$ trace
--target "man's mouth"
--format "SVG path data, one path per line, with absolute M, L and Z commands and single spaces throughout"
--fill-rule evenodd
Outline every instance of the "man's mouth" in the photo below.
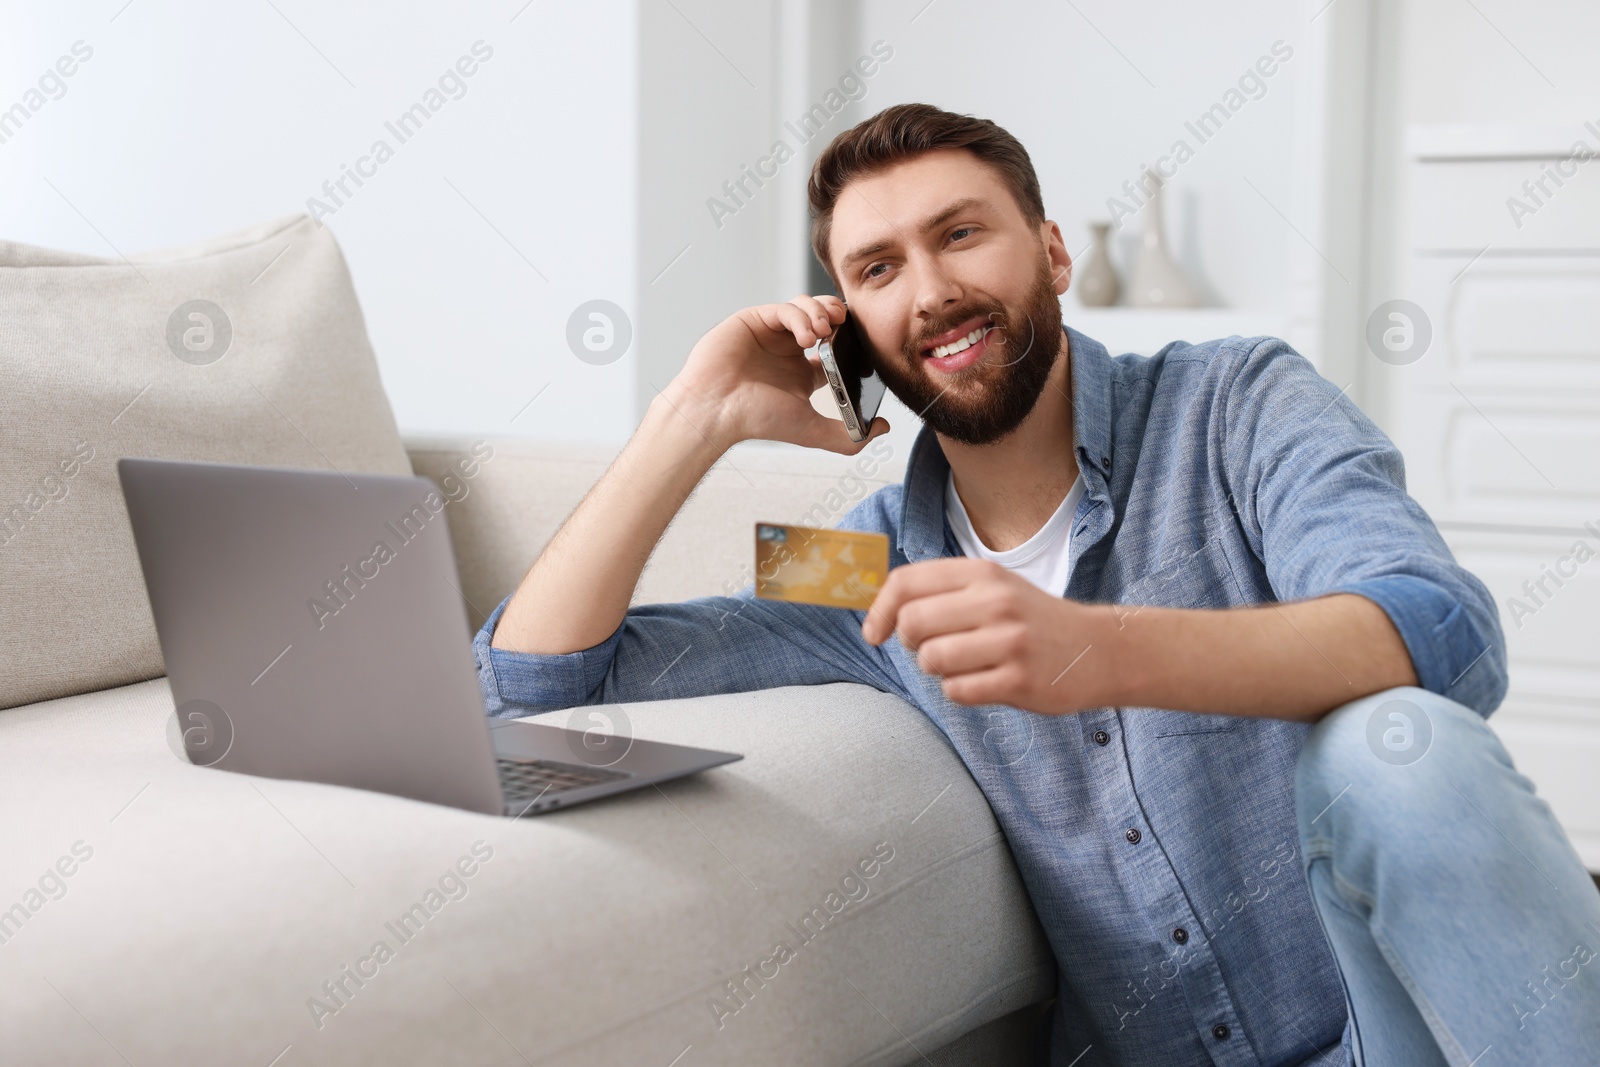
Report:
M 952 373 L 979 361 L 988 349 L 995 326 L 988 316 L 973 319 L 954 329 L 931 339 L 921 347 L 922 355 L 938 370 L 945 373 Z

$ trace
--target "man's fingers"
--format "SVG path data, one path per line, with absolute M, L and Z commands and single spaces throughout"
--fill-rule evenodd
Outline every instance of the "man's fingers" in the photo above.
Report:
M 871 644 L 879 644 L 894 632 L 902 606 L 912 600 L 961 588 L 985 574 L 993 565 L 983 561 L 962 557 L 923 561 L 893 569 L 878 594 L 863 626 L 863 637 Z
M 841 324 L 847 316 L 847 310 L 842 300 L 834 296 L 825 295 L 817 298 L 824 308 L 831 323 L 835 325 Z
M 799 294 L 789 302 L 799 306 L 818 309 L 833 323 L 841 322 L 845 316 L 845 306 L 841 299 L 831 294 L 812 295 L 806 294 Z
M 820 298 L 802 294 L 789 302 L 793 306 L 801 310 L 807 318 L 815 338 L 819 339 L 830 336 L 836 323 L 842 320 L 842 315 L 835 319 L 833 310 L 826 301 L 827 298 Z
M 831 328 L 826 320 L 826 316 L 792 303 L 783 306 L 784 324 L 802 349 L 808 349 L 828 334 Z
M 1016 699 L 1017 683 L 1016 668 L 1010 664 L 1001 664 L 982 670 L 958 676 L 946 677 L 942 682 L 942 689 L 947 699 L 954 703 L 970 706 L 1008 703 Z
M 944 633 L 926 639 L 917 645 L 917 661 L 922 670 L 937 677 L 949 678 L 991 668 L 1006 662 L 1015 650 L 1016 636 L 1004 627 L 985 627 Z
M 920 652 L 930 641 L 942 635 L 968 631 L 995 621 L 993 602 L 968 583 L 955 589 L 926 595 L 901 604 L 894 628 L 903 644 Z
M 802 350 L 814 346 L 819 338 L 826 335 L 831 326 L 825 327 L 804 309 L 792 303 L 764 305 L 755 310 L 763 326 L 774 333 L 790 335 Z
M 865 446 L 866 442 L 853 442 L 847 429 L 842 421 L 818 413 L 813 409 L 808 412 L 799 443 L 807 447 L 823 449 L 843 455 L 853 455 Z

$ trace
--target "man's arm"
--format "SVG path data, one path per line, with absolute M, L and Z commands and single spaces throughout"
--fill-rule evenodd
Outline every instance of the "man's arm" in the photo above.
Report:
M 1482 582 L 1458 565 L 1423 509 L 1406 494 L 1401 454 L 1380 430 L 1287 345 L 1275 340 L 1229 351 L 1213 365 L 1220 379 L 1227 467 L 1237 519 L 1280 602 L 1259 607 L 1184 609 L 1082 604 L 1050 596 L 995 564 L 965 559 L 927 561 L 892 571 L 867 617 L 862 635 L 875 646 L 897 631 L 925 670 L 940 676 L 948 698 L 966 704 L 1001 703 L 1054 714 L 1119 704 L 1218 714 L 1257 715 L 1312 721 L 1341 704 L 1389 687 L 1414 684 L 1489 714 L 1505 693 L 1505 644 L 1494 604 Z
M 500 609 L 493 614 L 473 642 L 487 713 L 496 718 L 513 718 L 557 709 L 748 692 L 778 687 L 851 681 L 910 698 L 884 654 L 861 643 L 858 612 L 756 598 L 748 585 L 734 595 L 702 597 L 682 602 L 634 606 L 609 637 L 594 647 L 567 654 L 532 654 L 490 647 Z M 872 498 L 858 506 L 859 512 L 876 509 Z
M 895 570 L 869 611 L 862 632 L 868 643 L 878 645 L 894 631 L 917 655 L 919 668 L 940 678 L 947 698 L 968 705 L 1002 703 L 1046 714 L 1064 714 L 1102 706 L 1152 707 L 1182 711 L 1314 721 L 1336 706 L 1383 689 L 1418 683 L 1406 646 L 1384 610 L 1360 595 L 1338 594 L 1293 603 L 1225 609 L 1180 609 L 1082 603 L 1055 597 L 992 562 L 961 557 L 929 561 Z
M 894 692 L 896 681 L 884 666 L 884 657 L 861 645 L 855 615 L 830 609 L 755 600 L 749 587 L 739 594 L 628 608 L 635 585 L 661 534 L 700 479 L 731 443 L 749 438 L 781 440 L 853 455 L 868 442 L 851 442 L 841 422 L 817 414 L 808 399 L 826 376 L 803 349 L 844 317 L 836 299 L 801 297 L 788 304 L 743 310 L 717 327 L 696 345 L 683 372 L 655 399 L 635 436 L 546 547 L 517 590 L 491 614 L 473 644 L 488 713 L 499 718 L 583 705 L 749 691 L 774 686 L 856 681 Z M 883 524 L 881 502 L 870 499 L 843 521 Z M 889 428 L 881 418 L 874 423 L 872 438 Z
M 671 385 L 652 401 L 635 435 L 544 549 L 507 604 L 494 629 L 492 643 L 495 649 L 544 654 L 570 653 L 598 645 L 614 632 L 626 613 L 642 570 L 670 521 L 724 450 L 701 430 L 714 422 L 696 399 Z
M 1108 668 L 1108 692 L 1096 705 L 1128 705 L 1246 716 L 1267 716 L 1311 723 L 1338 705 L 1387 688 L 1419 685 L 1406 645 L 1385 612 L 1373 602 L 1356 594 L 1343 593 L 1292 603 L 1222 610 L 1143 608 L 1131 619 L 1117 613 L 1115 624 L 1101 624 Z
M 1341 391 L 1281 339 L 1223 345 L 1215 371 L 1224 384 L 1225 469 L 1235 511 L 1227 517 L 1238 524 L 1280 603 L 1353 592 L 1380 607 L 1402 639 L 1419 686 L 1488 715 L 1497 707 L 1507 690 L 1506 645 L 1495 601 L 1482 581 L 1458 563 L 1426 510 L 1407 493 L 1404 459 L 1396 445 Z
M 693 349 L 684 369 L 652 403 L 634 437 L 551 540 L 511 598 L 491 635 L 494 649 L 539 654 L 567 654 L 596 646 L 614 632 L 623 620 L 642 570 L 668 524 L 712 465 L 732 445 L 747 438 L 786 441 L 853 455 L 867 444 L 851 442 L 842 423 L 817 414 L 808 397 L 827 380 L 818 362 L 804 352 L 845 318 L 844 305 L 834 297 L 797 297 L 795 301 L 741 310 L 708 333 Z M 888 431 L 887 421 L 876 419 L 871 438 Z

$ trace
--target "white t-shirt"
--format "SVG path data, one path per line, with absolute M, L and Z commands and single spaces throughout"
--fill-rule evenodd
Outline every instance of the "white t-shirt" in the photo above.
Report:
M 1080 473 L 1060 505 L 1042 527 L 1024 543 L 1008 551 L 995 551 L 983 544 L 976 534 L 957 492 L 952 472 L 947 474 L 945 493 L 945 511 L 953 533 L 964 554 L 970 557 L 991 560 L 1017 573 L 1038 587 L 1054 596 L 1064 596 L 1070 571 L 1070 552 L 1073 520 L 1079 503 L 1086 489 Z

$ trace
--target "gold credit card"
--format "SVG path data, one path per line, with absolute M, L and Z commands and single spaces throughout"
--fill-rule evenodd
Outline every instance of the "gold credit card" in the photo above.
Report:
M 867 611 L 887 576 L 889 552 L 888 536 L 880 534 L 769 523 L 756 524 L 756 595 L 761 598 Z

